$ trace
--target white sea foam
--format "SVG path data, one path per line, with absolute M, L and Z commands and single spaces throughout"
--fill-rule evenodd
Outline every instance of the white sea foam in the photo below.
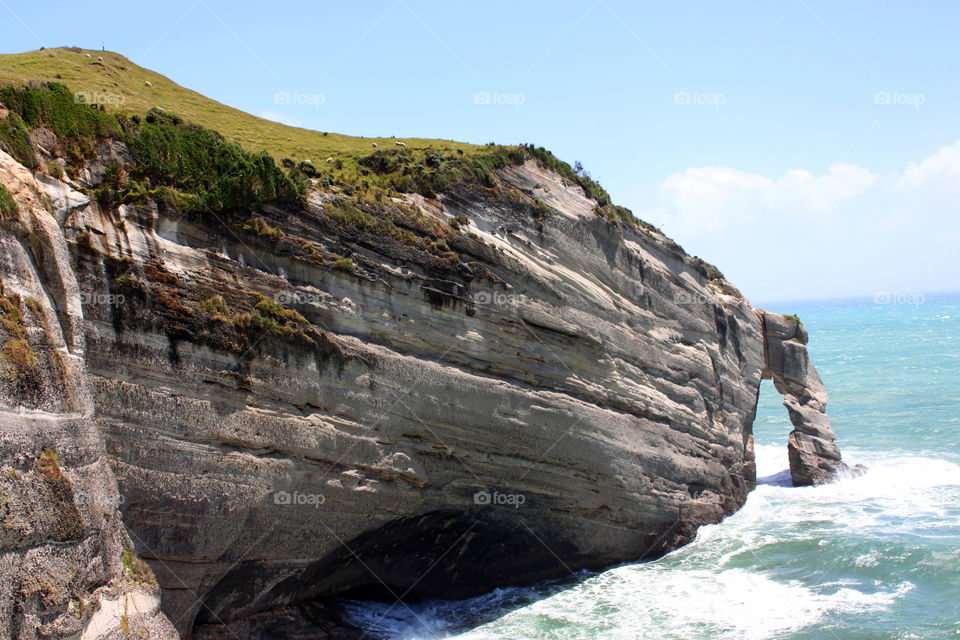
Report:
M 399 605 L 390 611 L 388 605 L 357 603 L 349 605 L 351 619 L 378 637 L 399 640 L 454 638 L 461 640 L 499 640 L 527 638 L 619 640 L 653 638 L 755 640 L 775 638 L 840 619 L 851 625 L 883 614 L 916 588 L 908 578 L 894 575 L 877 579 L 885 564 L 901 561 L 906 550 L 891 550 L 889 540 L 901 534 L 911 541 L 946 528 L 960 528 L 960 465 L 940 458 L 849 450 L 845 457 L 852 463 L 862 462 L 870 468 L 866 475 L 818 487 L 794 488 L 774 482 L 757 487 L 742 509 L 722 523 L 701 528 L 695 542 L 655 562 L 614 568 L 568 588 L 502 589 L 468 601 Z M 758 475 L 775 478 L 787 468 L 786 446 L 760 445 L 757 449 Z M 946 548 L 924 560 L 927 573 L 950 576 L 957 557 L 956 549 Z M 798 571 L 789 567 L 794 560 L 806 568 Z
M 654 565 L 617 568 L 582 585 L 509 614 L 493 624 L 455 637 L 461 640 L 501 639 L 530 637 L 619 639 L 638 638 L 687 638 L 700 637 L 759 640 L 811 626 L 827 614 L 866 614 L 884 609 L 913 587 L 907 582 L 894 591 L 863 592 L 853 588 L 838 588 L 824 593 L 796 582 L 782 582 L 759 572 L 737 569 L 723 571 L 671 569 L 658 570 Z M 549 636 L 542 632 L 553 629 Z

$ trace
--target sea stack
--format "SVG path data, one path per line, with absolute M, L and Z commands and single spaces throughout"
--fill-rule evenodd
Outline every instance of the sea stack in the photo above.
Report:
M 837 475 L 849 472 L 847 465 L 841 461 L 841 456 L 826 408 L 828 395 L 815 367 L 810 361 L 807 347 L 808 333 L 798 318 L 779 315 L 757 310 L 763 328 L 764 364 L 763 379 L 772 378 L 775 387 L 784 397 L 784 403 L 794 429 L 789 435 L 788 450 L 791 475 L 794 486 L 805 486 L 821 484 L 835 479 Z

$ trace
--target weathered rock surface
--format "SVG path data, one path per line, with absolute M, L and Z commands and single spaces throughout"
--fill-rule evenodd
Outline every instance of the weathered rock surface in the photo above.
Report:
M 47 231 L 4 238 L 3 273 L 8 286 L 40 298 L 61 342 L 70 384 L 55 379 L 31 400 L 57 428 L 45 431 L 11 407 L 2 461 L 17 460 L 23 470 L 45 445 L 58 448 L 67 478 L 97 478 L 101 492 L 90 503 L 53 497 L 65 512 L 75 503 L 86 539 L 81 559 L 100 557 L 102 581 L 117 585 L 124 572 L 115 565 L 127 540 L 115 511 L 118 501 L 130 537 L 162 586 L 164 611 L 180 633 L 229 634 L 295 606 L 338 595 L 388 598 L 453 597 L 659 555 L 690 540 L 699 525 L 717 522 L 740 507 L 755 483 L 752 428 L 761 376 L 773 376 L 797 428 L 791 438 L 796 483 L 823 481 L 841 462 L 825 412 L 826 394 L 808 359 L 801 328 L 723 292 L 680 247 L 657 232 L 617 226 L 597 215 L 582 190 L 532 162 L 500 171 L 504 185 L 542 200 L 550 214 L 534 226 L 528 208 L 488 190 L 456 189 L 436 200 L 407 199 L 444 224 L 458 213 L 469 218 L 469 233 L 456 236 L 461 263 L 446 276 L 407 259 L 391 246 L 373 248 L 339 237 L 323 222 L 329 194 L 314 193 L 303 211 L 264 206 L 251 211 L 189 216 L 153 203 L 107 211 L 73 197 L 57 204 L 63 224 L 37 206 L 30 210 Z M 187 304 L 191 295 L 221 295 L 227 305 L 249 298 L 253 290 L 299 313 L 315 331 L 311 340 L 265 333 L 238 350 L 229 344 L 233 323 Z M 244 234 L 237 223 L 254 215 L 297 238 L 350 255 L 355 269 L 298 259 L 278 241 Z M 79 525 L 60 513 L 63 532 L 31 533 L 36 541 L 76 533 Z M 162 616 L 151 614 L 142 622 L 161 636 Z M 61 548 L 41 548 L 44 561 L 60 562 Z M 44 505 L 36 487 L 16 500 Z M 74 388 L 82 406 L 69 405 L 61 388 Z M 20 563 L 29 555 L 18 547 L 7 552 Z M 45 264 L 32 281 L 22 273 Z M 125 150 L 112 146 L 108 155 L 122 159 Z M 86 567 L 77 556 L 61 563 Z
M 139 265 L 159 255 L 166 271 L 214 290 L 256 290 L 285 301 L 334 339 L 339 355 L 328 360 L 269 341 L 240 358 L 182 338 L 171 340 L 166 328 L 127 322 L 119 332 L 112 308 L 88 306 L 88 367 L 101 430 L 116 461 L 127 525 L 164 586 L 165 608 L 186 632 L 192 621 L 224 622 L 299 600 L 345 593 L 377 597 L 467 596 L 491 588 L 660 554 L 690 539 L 699 524 L 718 521 L 741 505 L 754 479 L 744 466 L 763 354 L 758 317 L 744 300 L 720 295 L 703 281 L 681 250 L 663 236 L 620 231 L 598 216 L 582 193 L 532 164 L 505 172 L 506 181 L 534 192 L 556 212 L 542 233 L 512 207 L 468 193 L 421 206 L 440 220 L 462 213 L 492 253 L 493 277 L 464 284 L 437 279 L 372 253 L 356 253 L 365 275 L 297 263 L 225 234 L 212 243 L 209 229 L 154 208 L 126 209 L 123 233 L 93 208 L 67 224 L 92 230 L 102 253 L 115 248 Z M 257 213 L 289 233 L 309 224 L 308 238 L 334 243 L 311 218 L 320 216 L 324 202 L 314 199 L 305 215 L 265 209 Z M 102 279 L 81 268 L 85 289 L 107 295 Z M 323 495 L 323 504 L 296 504 L 297 496 Z M 523 505 L 495 504 L 522 495 Z
M 809 360 L 807 348 L 808 335 L 802 324 L 795 319 L 758 310 L 762 325 L 765 360 L 764 379 L 772 378 L 776 388 L 784 397 L 784 404 L 795 429 L 789 434 L 788 451 L 793 486 L 806 486 L 820 484 L 834 480 L 837 475 L 849 472 L 847 465 L 841 461 L 841 455 L 826 409 L 828 394 L 815 368 Z
M 177 638 L 175 629 L 160 611 L 160 590 L 146 566 L 133 553 L 118 510 L 119 493 L 94 416 L 83 365 L 84 339 L 80 294 L 70 263 L 67 245 L 56 219 L 42 206 L 40 186 L 25 169 L 0 150 L 0 181 L 12 192 L 19 207 L 19 216 L 0 220 L 0 278 L 3 284 L 0 371 L 0 637 L 20 639 L 47 638 Z
M 84 207 L 90 203 L 90 198 L 77 190 L 73 186 L 62 180 L 41 174 L 35 177 L 37 184 L 50 200 L 53 210 L 61 224 L 65 221 L 66 217 L 75 210 Z

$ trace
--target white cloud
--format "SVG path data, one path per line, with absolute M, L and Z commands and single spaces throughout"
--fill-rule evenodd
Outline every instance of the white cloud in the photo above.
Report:
M 697 233 L 705 235 L 742 226 L 761 219 L 814 216 L 823 220 L 835 213 L 840 205 L 862 194 L 878 182 L 877 176 L 868 170 L 849 164 L 839 163 L 832 166 L 826 174 L 816 176 L 805 170 L 790 170 L 778 179 L 725 167 L 694 168 L 667 177 L 658 189 L 656 206 L 644 213 L 647 219 L 662 221 L 665 228 L 682 234 Z
M 838 163 L 819 175 L 798 168 L 773 177 L 722 166 L 694 168 L 668 176 L 646 199 L 653 205 L 636 209 L 641 218 L 657 225 L 689 251 L 717 264 L 747 294 L 776 299 L 863 294 L 881 290 L 935 291 L 959 288 L 955 274 L 960 272 L 960 254 L 953 239 L 960 237 L 960 141 L 885 176 L 852 164 Z
M 273 121 L 290 126 L 297 127 L 303 127 L 303 121 L 292 117 L 283 113 L 275 111 L 266 110 L 264 111 L 260 111 L 256 114 L 262 118 Z
M 910 163 L 893 186 L 893 190 L 899 192 L 905 192 L 933 185 L 941 187 L 949 186 L 955 194 L 960 183 L 960 140 L 951 146 L 942 148 L 932 155 L 917 163 Z

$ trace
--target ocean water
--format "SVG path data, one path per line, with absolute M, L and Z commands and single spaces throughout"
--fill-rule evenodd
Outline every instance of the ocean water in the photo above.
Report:
M 767 306 L 771 310 L 799 315 L 809 330 L 811 355 L 831 395 L 828 409 L 846 462 L 867 465 L 868 474 L 816 488 L 790 488 L 786 449 L 789 420 L 771 383 L 764 383 L 755 429 L 760 484 L 739 512 L 717 525 L 702 528 L 694 542 L 654 562 L 627 565 L 554 583 L 499 590 L 467 601 L 436 601 L 394 606 L 365 602 L 344 603 L 352 621 L 368 629 L 371 637 L 397 640 L 640 639 L 879 639 L 960 638 L 960 295 L 900 296 L 900 304 L 877 304 L 871 299 Z

